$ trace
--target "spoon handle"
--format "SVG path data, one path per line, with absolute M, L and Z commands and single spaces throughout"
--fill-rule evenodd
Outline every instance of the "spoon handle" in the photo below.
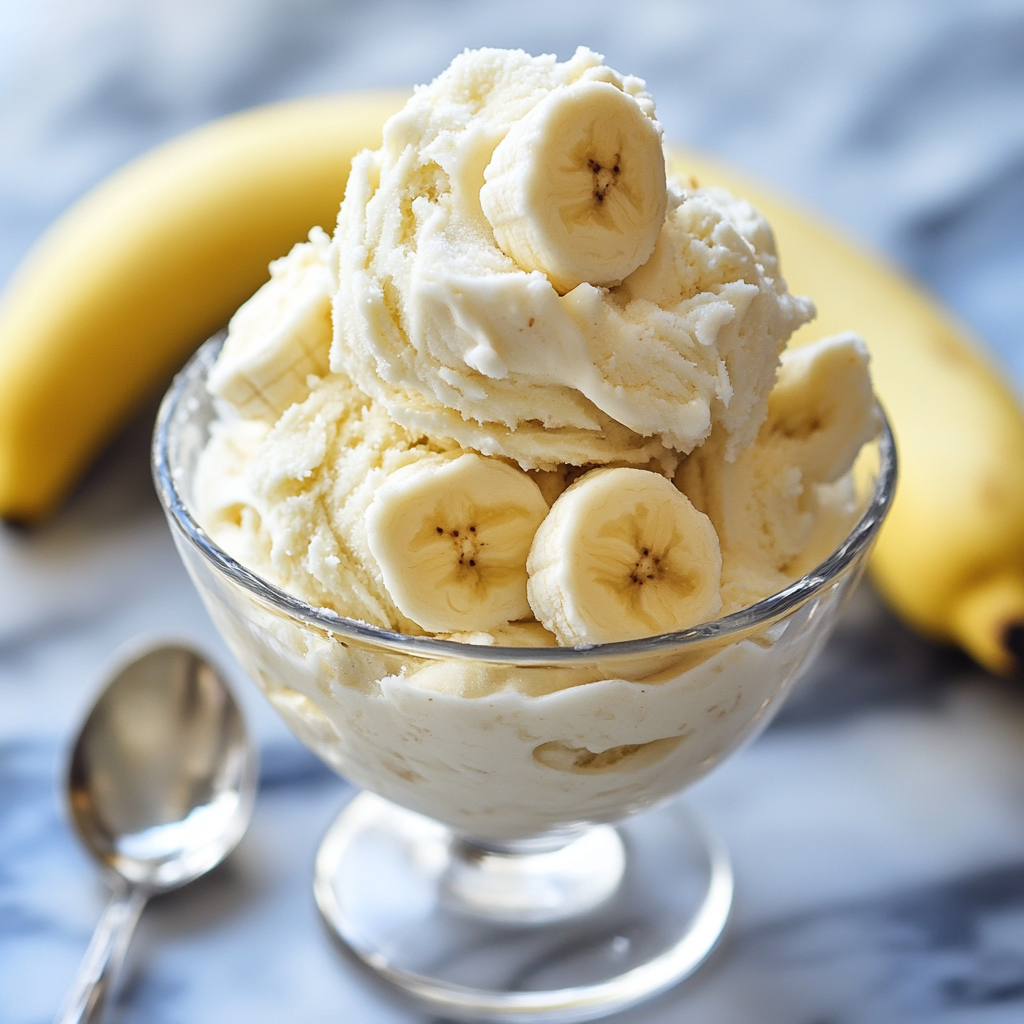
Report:
M 54 1024 L 87 1024 L 98 1021 L 108 998 L 113 989 L 135 927 L 148 898 L 148 894 L 138 887 L 129 887 L 114 894 L 108 903 L 98 924 L 74 982 L 56 1019 Z

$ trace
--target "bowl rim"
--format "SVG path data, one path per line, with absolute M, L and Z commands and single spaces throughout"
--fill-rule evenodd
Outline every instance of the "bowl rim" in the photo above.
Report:
M 870 501 L 844 541 L 818 566 L 779 592 L 728 615 L 675 632 L 626 641 L 570 647 L 527 647 L 478 645 L 426 636 L 416 636 L 391 631 L 306 603 L 258 576 L 221 549 L 194 519 L 179 491 L 167 449 L 170 431 L 186 388 L 199 376 L 208 373 L 227 335 L 223 330 L 201 345 L 173 380 L 160 405 L 152 441 L 152 471 L 156 492 L 171 525 L 218 575 L 224 576 L 266 605 L 320 631 L 385 649 L 435 659 L 452 659 L 500 664 L 572 666 L 610 658 L 634 658 L 642 655 L 680 653 L 699 644 L 749 632 L 791 612 L 827 588 L 868 551 L 892 504 L 897 480 L 896 447 L 889 421 L 880 403 L 879 469 Z

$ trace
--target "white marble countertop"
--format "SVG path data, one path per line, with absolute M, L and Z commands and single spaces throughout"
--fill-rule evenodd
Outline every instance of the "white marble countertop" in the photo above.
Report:
M 427 80 L 465 45 L 512 45 L 567 56 L 580 41 L 606 53 L 612 66 L 647 77 L 670 137 L 715 153 L 797 195 L 917 274 L 989 342 L 1019 381 L 1024 380 L 1024 4 L 1007 0 L 915 0 L 578 3 L 334 2 L 327 0 L 40 0 L 30 5 L 0 0 L 0 280 L 54 216 L 107 172 L 142 149 L 218 114 L 288 95 Z M 738 875 L 737 911 L 729 941 L 697 977 L 622 1021 L 740 1024 L 1007 1023 L 1024 1017 L 1024 689 L 988 678 L 955 652 L 933 649 L 903 629 L 864 587 L 822 659 L 768 731 L 691 792 L 731 844 Z M 147 451 L 152 406 L 118 439 L 60 515 L 35 532 L 0 529 L 0 1024 L 50 1021 L 84 950 L 106 892 L 63 821 L 55 787 L 65 746 L 114 648 L 140 634 L 176 635 L 210 650 L 237 685 L 264 753 L 262 787 L 252 829 L 226 864 L 190 889 L 154 901 L 143 918 L 114 1020 L 129 1022 L 413 1022 L 425 1019 L 368 981 L 334 951 L 321 930 L 309 886 L 318 839 L 352 791 L 291 739 L 220 643 L 177 558 L 148 480 Z

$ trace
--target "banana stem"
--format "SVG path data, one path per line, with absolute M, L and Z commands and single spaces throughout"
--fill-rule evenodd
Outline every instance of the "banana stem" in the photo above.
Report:
M 1015 661 L 1013 668 L 1013 674 L 1019 676 L 1024 674 L 1024 621 L 1012 623 L 1004 630 L 1004 647 L 1012 654 Z
M 1019 673 L 1024 667 L 1024 573 L 1009 572 L 982 581 L 966 591 L 953 610 L 951 618 L 951 630 L 954 638 L 980 664 L 996 674 L 1007 676 Z

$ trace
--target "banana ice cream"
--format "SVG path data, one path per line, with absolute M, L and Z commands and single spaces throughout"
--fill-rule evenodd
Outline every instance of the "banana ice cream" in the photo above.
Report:
M 271 280 L 237 312 L 208 384 L 220 411 L 197 468 L 193 495 L 200 523 L 216 543 L 255 573 L 309 604 L 392 631 L 504 647 L 585 646 L 675 632 L 742 608 L 780 590 L 824 559 L 848 533 L 857 512 L 850 467 L 879 426 L 863 341 L 849 334 L 784 353 L 789 335 L 814 315 L 810 300 L 788 294 L 767 222 L 746 202 L 716 188 L 667 177 L 660 125 L 643 81 L 608 69 L 600 56 L 582 48 L 568 61 L 501 50 L 466 51 L 385 124 L 382 148 L 355 158 L 333 238 L 319 229 L 271 267 Z M 519 675 L 369 667 L 353 682 L 350 654 L 332 670 L 322 649 L 305 652 L 318 667 L 298 689 L 264 665 L 252 670 L 302 736 L 354 780 L 480 835 L 530 834 L 564 821 L 570 807 L 596 801 L 605 819 L 664 794 L 708 768 L 751 722 L 753 662 L 761 648 L 738 644 L 695 666 L 643 676 L 657 692 L 657 715 L 629 675 L 613 681 L 591 673 L 557 673 L 526 685 Z M 568 764 L 578 779 L 558 792 L 558 809 L 494 811 L 483 776 L 504 773 L 506 790 L 535 787 Z M 701 740 L 679 746 L 695 727 L 672 716 L 695 702 L 734 711 L 737 725 L 705 723 Z M 413 768 L 394 769 L 399 733 L 410 728 L 432 753 Z M 686 766 L 659 776 L 662 757 Z M 445 728 L 424 725 L 444 705 Z M 605 775 L 626 771 L 618 789 Z M 511 700 L 507 715 L 486 709 Z M 601 770 L 576 771 L 579 758 Z
M 642 81 L 607 68 L 598 55 L 581 48 L 569 62 L 499 50 L 467 52 L 386 124 L 382 149 L 355 158 L 335 237 L 338 283 L 334 304 L 336 335 L 330 353 L 331 370 L 346 374 L 403 426 L 480 452 L 510 458 L 525 469 L 655 461 L 667 471 L 718 428 L 730 457 L 748 445 L 763 420 L 780 350 L 793 330 L 812 316 L 811 302 L 789 295 L 778 271 L 770 230 L 750 206 L 722 192 L 666 180 L 660 125 Z

